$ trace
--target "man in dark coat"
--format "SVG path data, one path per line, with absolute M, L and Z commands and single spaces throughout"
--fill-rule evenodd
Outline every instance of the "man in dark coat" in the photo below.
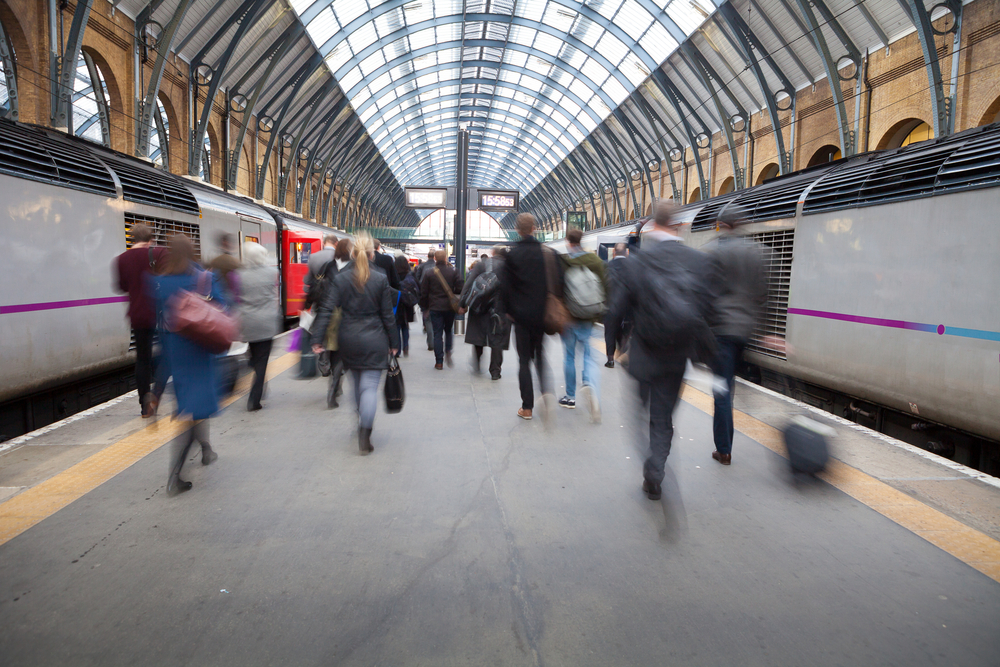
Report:
M 388 279 L 390 287 L 397 291 L 399 290 L 399 279 L 395 269 L 395 264 L 393 256 L 381 252 L 380 247 L 380 242 L 377 238 L 373 240 L 375 251 L 374 264 L 382 269 Z
M 418 286 L 422 285 L 423 276 L 427 271 L 435 266 L 435 249 L 430 249 L 427 256 L 427 260 L 419 264 L 414 270 L 415 274 L 414 277 Z M 430 318 L 430 312 L 426 310 L 422 310 L 422 318 L 423 326 L 426 336 L 427 347 L 428 351 L 433 351 L 433 329 Z
M 627 308 L 631 307 L 634 317 L 634 328 L 630 343 L 628 371 L 639 383 L 640 400 L 644 411 L 648 409 L 650 453 L 645 462 L 643 490 L 652 501 L 660 499 L 666 461 L 670 451 L 673 432 L 672 416 L 681 389 L 687 359 L 704 360 L 706 345 L 711 346 L 710 323 L 715 319 L 710 293 L 710 264 L 707 255 L 684 245 L 679 235 L 680 224 L 673 217 L 673 206 L 665 201 L 656 206 L 652 231 L 643 234 L 641 250 L 624 263 L 623 279 L 611 303 L 612 322 L 621 322 Z M 676 293 L 680 302 L 689 304 L 694 333 L 661 344 L 654 334 L 662 330 L 663 314 L 650 307 L 656 300 L 649 295 Z
M 516 221 L 517 231 L 522 237 L 508 254 L 501 280 L 501 297 L 504 310 L 514 325 L 515 340 L 519 359 L 519 381 L 522 405 L 517 414 L 524 419 L 531 419 L 534 405 L 534 394 L 530 369 L 530 362 L 534 361 L 543 401 L 543 417 L 547 422 L 552 418 L 555 405 L 555 398 L 552 392 L 553 385 L 543 355 L 544 322 L 547 294 L 546 262 L 541 243 L 534 237 L 535 219 L 533 215 L 525 213 L 518 216 Z M 550 259 L 553 285 L 558 289 L 562 281 L 558 258 L 553 255 Z
M 153 299 L 148 290 L 147 279 L 165 254 L 165 248 L 154 247 L 153 233 L 150 227 L 140 223 L 131 227 L 132 247 L 117 257 L 114 267 L 116 273 L 115 290 L 129 294 L 128 313 L 135 339 L 136 355 L 135 377 L 143 418 L 155 415 L 158 396 L 150 391 L 152 379 L 152 341 L 156 326 L 156 320 Z
M 504 314 L 502 302 L 497 293 L 492 300 L 492 305 L 484 312 L 477 313 L 469 312 L 467 316 L 466 343 L 474 346 L 473 368 L 476 374 L 481 373 L 481 360 L 485 346 L 490 348 L 489 370 L 492 380 L 500 380 L 504 349 L 508 349 L 510 336 L 510 321 Z M 460 305 L 467 310 L 471 290 L 477 278 L 485 273 L 493 273 L 498 277 L 503 274 L 505 249 L 501 246 L 493 248 L 492 257 L 484 256 L 469 272 L 462 292 Z
M 435 267 L 424 271 L 422 278 L 420 304 L 422 309 L 430 312 L 434 335 L 435 369 L 442 370 L 445 361 L 449 367 L 453 366 L 452 352 L 454 333 L 454 323 L 456 312 L 452 307 L 451 296 L 460 294 L 463 287 L 463 281 L 454 267 L 449 264 L 446 250 L 437 250 L 435 256 Z
M 607 360 L 604 367 L 614 368 L 614 356 L 617 349 L 622 349 L 622 344 L 628 335 L 631 322 L 631 314 L 626 312 L 623 322 L 613 324 L 610 320 L 610 310 L 604 315 L 605 339 Z M 628 256 L 628 249 L 625 243 L 617 243 L 613 250 L 613 256 L 606 266 L 606 277 L 608 288 L 608 303 L 613 300 L 614 292 L 620 284 L 624 261 Z

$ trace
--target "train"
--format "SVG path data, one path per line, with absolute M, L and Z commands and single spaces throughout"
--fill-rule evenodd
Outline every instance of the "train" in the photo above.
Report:
M 685 242 L 698 249 L 716 237 L 714 221 L 728 208 L 739 207 L 745 222 L 738 231 L 769 247 L 770 300 L 746 354 L 748 377 L 766 386 L 996 476 L 1000 474 L 1000 307 L 996 304 L 1000 281 L 1000 159 L 1000 123 L 893 150 L 866 153 L 780 176 L 757 186 L 677 208 Z M 605 258 L 617 242 L 641 249 L 645 218 L 585 232 L 583 246 Z M 558 251 L 566 241 L 552 243 Z
M 130 371 L 134 359 L 129 324 L 125 317 L 127 296 L 115 293 L 111 266 L 116 256 L 131 246 L 130 229 L 135 223 L 149 224 L 161 246 L 173 232 L 189 234 L 204 261 L 218 254 L 221 234 L 230 234 L 240 241 L 257 241 L 267 248 L 281 275 L 281 314 L 293 325 L 304 300 L 303 282 L 310 253 L 321 249 L 324 235 L 348 235 L 199 182 L 167 173 L 138 158 L 132 158 L 87 141 L 42 128 L 0 119 L 0 192 L 4 192 L 0 240 L 3 277 L 0 285 L 0 442 L 102 402 L 135 386 Z

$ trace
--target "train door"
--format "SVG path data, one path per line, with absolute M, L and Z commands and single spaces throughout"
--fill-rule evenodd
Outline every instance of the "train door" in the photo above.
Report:
M 286 316 L 296 317 L 303 308 L 305 300 L 305 277 L 308 271 L 308 262 L 312 253 L 321 250 L 321 240 L 315 232 L 300 232 L 286 228 L 286 232 L 283 236 L 283 245 L 282 252 L 285 258 L 284 264 L 286 291 Z
M 261 223 L 243 218 L 241 218 L 240 241 L 239 257 L 243 260 L 243 243 L 248 242 L 261 243 Z

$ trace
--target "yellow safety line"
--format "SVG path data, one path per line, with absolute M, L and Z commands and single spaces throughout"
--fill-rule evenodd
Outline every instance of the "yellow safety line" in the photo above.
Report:
M 855 468 L 837 460 L 831 460 L 821 477 L 826 482 L 994 580 L 1000 582 L 1000 542 L 921 502 L 883 482 Z M 745 413 L 734 410 L 734 425 L 735 429 L 783 457 L 788 458 L 781 431 Z M 685 384 L 681 397 L 684 401 L 710 415 L 714 413 L 714 398 L 690 386 Z
M 86 494 L 180 435 L 189 427 L 191 422 L 161 418 L 58 474 L 0 504 L 0 546 Z M 299 353 L 287 353 L 268 364 L 267 378 L 271 379 L 298 363 Z M 230 405 L 249 391 L 251 380 L 247 375 L 240 382 L 231 396 L 220 402 L 220 409 Z

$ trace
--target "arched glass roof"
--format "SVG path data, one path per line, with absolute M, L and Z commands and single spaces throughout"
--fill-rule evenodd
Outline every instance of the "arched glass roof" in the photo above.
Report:
M 465 125 L 470 133 L 470 186 L 531 190 L 646 79 L 716 8 L 709 0 L 486 0 L 291 0 L 291 6 L 400 184 L 454 185 L 458 128 Z

